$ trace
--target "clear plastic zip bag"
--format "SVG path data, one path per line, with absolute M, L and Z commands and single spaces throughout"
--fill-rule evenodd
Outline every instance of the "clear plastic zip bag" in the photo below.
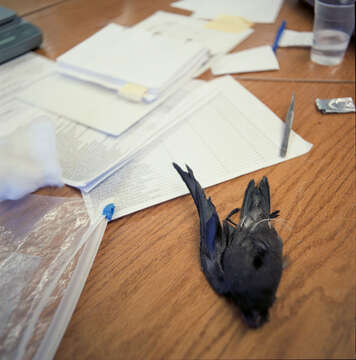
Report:
M 83 201 L 79 198 L 64 198 L 30 195 L 23 199 L 15 201 L 5 201 L 0 203 L 0 359 L 49 359 L 53 357 L 78 300 L 99 246 L 108 221 L 103 217 L 95 223 L 91 223 Z

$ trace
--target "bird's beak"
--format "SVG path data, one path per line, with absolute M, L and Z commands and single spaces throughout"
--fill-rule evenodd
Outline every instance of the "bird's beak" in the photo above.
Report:
M 243 316 L 249 327 L 252 328 L 256 329 L 263 325 L 268 319 L 268 314 L 262 314 L 259 312 L 255 310 L 251 310 L 253 311 L 247 313 L 243 313 Z

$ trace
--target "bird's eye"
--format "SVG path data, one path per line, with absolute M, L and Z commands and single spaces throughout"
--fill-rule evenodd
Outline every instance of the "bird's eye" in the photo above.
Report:
M 254 257 L 253 262 L 253 266 L 257 269 L 261 267 L 263 263 L 262 257 L 258 255 Z

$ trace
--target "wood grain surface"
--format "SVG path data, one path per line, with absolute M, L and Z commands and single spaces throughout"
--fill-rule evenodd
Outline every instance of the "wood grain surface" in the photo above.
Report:
M 284 241 L 284 252 L 289 258 L 268 323 L 257 331 L 246 328 L 238 310 L 229 302 L 213 292 L 201 271 L 199 260 L 199 222 L 191 196 L 184 196 L 126 216 L 109 224 L 76 309 L 55 356 L 55 360 L 68 359 L 304 359 L 355 358 L 355 272 L 356 199 L 355 188 L 355 114 L 323 115 L 315 108 L 315 98 L 355 97 L 354 47 L 350 46 L 343 64 L 336 67 L 324 67 L 311 63 L 307 49 L 278 49 L 277 55 L 281 66 L 281 71 L 240 75 L 235 78 L 280 117 L 285 118 L 292 92 L 296 92 L 294 130 L 314 146 L 307 155 L 210 187 L 206 191 L 215 204 L 222 219 L 231 209 L 241 205 L 245 188 L 251 177 L 258 181 L 264 175 L 268 176 L 271 188 L 272 210 L 280 209 L 281 215 L 276 225 Z M 132 25 L 160 9 L 190 14 L 170 8 L 169 1 L 68 0 L 33 12 L 26 18 L 42 28 L 46 39 L 40 53 L 53 59 L 112 21 L 125 25 Z M 256 24 L 255 34 L 236 49 L 240 49 L 271 43 L 281 20 L 286 19 L 288 28 L 296 30 L 312 30 L 312 11 L 302 2 L 286 0 L 275 24 Z M 66 187 L 59 189 L 44 188 L 37 193 L 49 195 L 80 196 L 79 191 Z M 15 0 L 18 11 L 28 8 L 28 1 Z M 202 76 L 208 80 L 213 76 L 208 72 Z
M 33 13 L 41 11 L 57 5 L 63 2 L 69 0 L 25 0 L 27 1 L 21 0 L 1 0 L 0 5 L 4 7 L 9 8 L 16 12 L 18 16 L 24 17 L 28 16 Z
M 355 89 L 349 84 L 324 84 L 292 83 L 287 87 L 284 83 L 270 82 L 242 81 L 243 85 L 257 96 L 282 118 L 287 110 L 292 89 L 296 92 L 295 131 L 315 145 L 308 155 L 234 179 L 207 189 L 207 195 L 212 198 L 222 218 L 233 208 L 241 205 L 244 189 L 251 178 L 260 179 L 264 175 L 268 176 L 271 186 L 272 209 L 281 209 L 281 222 L 275 224 L 284 239 L 284 253 L 290 257 L 289 266 L 285 269 L 275 305 L 272 309 L 270 323 L 256 331 L 248 330 L 234 306 L 213 292 L 200 270 L 199 257 L 199 222 L 193 202 L 188 195 L 122 218 L 109 225 L 87 282 L 72 319 L 57 353 L 56 359 L 90 358 L 167 359 L 324 358 L 352 358 L 354 354 L 355 280 L 355 219 L 354 114 L 322 116 L 314 107 L 315 95 L 325 97 L 350 95 Z

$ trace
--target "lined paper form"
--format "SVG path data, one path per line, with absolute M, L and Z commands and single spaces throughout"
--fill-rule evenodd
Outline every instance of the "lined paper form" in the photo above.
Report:
M 187 193 L 187 189 L 177 175 L 172 166 L 173 161 L 181 165 L 188 164 L 194 171 L 203 187 L 210 186 L 253 171 L 305 154 L 311 149 L 312 145 L 304 140 L 294 132 L 291 133 L 289 151 L 286 158 L 280 158 L 279 153 L 283 135 L 284 123 L 269 109 L 252 94 L 230 77 L 222 77 L 210 82 L 215 85 L 219 92 L 207 105 L 197 110 L 186 120 L 178 125 L 156 144 L 149 147 L 149 152 L 133 160 L 94 189 L 89 193 L 82 193 L 92 219 L 98 216 L 98 209 L 110 198 L 116 205 L 115 218 L 117 218 Z

